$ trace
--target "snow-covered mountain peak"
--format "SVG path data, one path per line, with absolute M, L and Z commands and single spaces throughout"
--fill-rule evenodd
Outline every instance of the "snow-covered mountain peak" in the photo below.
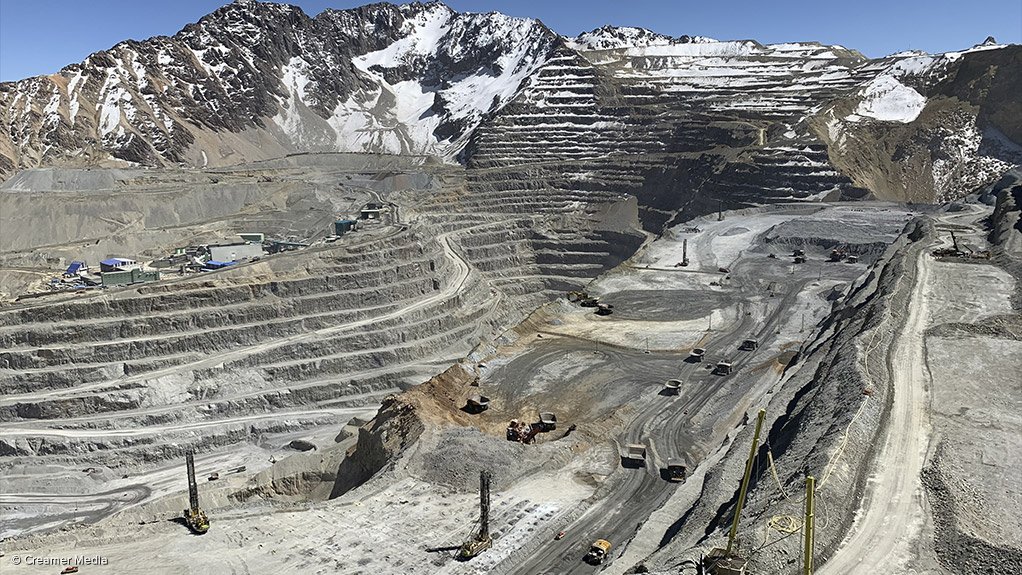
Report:
M 573 38 L 566 39 L 569 46 L 575 49 L 585 51 L 608 50 L 627 48 L 638 48 L 654 46 L 666 46 L 678 44 L 699 43 L 711 43 L 717 40 L 700 36 L 689 36 L 685 35 L 675 38 L 646 29 L 635 27 L 617 27 L 608 25 L 579 35 Z
M 223 6 L 172 36 L 121 42 L 55 74 L 0 85 L 0 176 L 22 168 L 68 163 L 76 165 L 217 166 L 308 151 L 426 154 L 472 163 L 500 165 L 521 161 L 529 153 L 580 158 L 627 152 L 642 155 L 660 145 L 690 151 L 743 140 L 746 125 L 760 145 L 775 132 L 787 140 L 812 138 L 805 125 L 832 102 L 844 102 L 831 119 L 855 130 L 882 122 L 910 124 L 934 115 L 920 113 L 948 77 L 971 59 L 988 71 L 1011 70 L 1016 53 L 991 44 L 935 56 L 911 52 L 871 61 L 853 50 L 808 41 L 765 45 L 753 40 L 721 41 L 695 36 L 672 37 L 640 28 L 606 26 L 569 39 L 559 36 L 537 20 L 494 13 L 457 13 L 441 2 L 403 4 L 376 3 L 344 10 L 328 9 L 311 18 L 297 6 L 242 0 Z M 835 123 L 829 140 L 840 143 L 842 130 Z M 955 97 L 974 97 L 965 90 Z

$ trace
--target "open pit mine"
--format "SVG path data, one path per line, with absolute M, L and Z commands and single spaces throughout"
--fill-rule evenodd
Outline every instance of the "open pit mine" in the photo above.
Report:
M 1022 372 L 1022 99 L 1022 47 L 988 41 L 941 55 L 908 51 L 873 60 L 842 46 L 724 41 L 607 26 L 569 39 L 530 19 L 456 12 L 442 4 L 374 5 L 307 16 L 297 7 L 243 0 L 224 6 L 173 36 L 123 42 L 53 74 L 0 84 L 0 565 L 3 574 L 70 573 L 618 574 L 978 574 L 1022 572 Z

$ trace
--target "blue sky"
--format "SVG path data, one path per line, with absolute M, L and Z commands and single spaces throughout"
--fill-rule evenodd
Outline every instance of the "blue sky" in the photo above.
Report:
M 455 10 L 478 12 L 499 11 L 512 15 L 539 18 L 556 32 L 569 36 L 607 24 L 643 27 L 674 36 L 685 34 L 709 36 L 720 39 L 755 39 L 765 43 L 813 40 L 855 48 L 872 58 L 911 48 L 937 52 L 967 48 L 991 35 L 1003 43 L 1022 43 L 1022 0 L 863 0 L 839 3 L 826 0 L 655 0 L 447 0 Z M 0 0 L 0 82 L 54 72 L 125 39 L 144 39 L 154 35 L 170 35 L 223 4 L 226 0 Z M 347 0 L 292 0 L 311 16 L 327 8 L 347 8 L 369 2 Z

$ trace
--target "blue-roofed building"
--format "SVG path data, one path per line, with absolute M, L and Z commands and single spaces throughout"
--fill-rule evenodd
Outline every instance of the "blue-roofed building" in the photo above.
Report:
M 227 262 L 221 261 L 211 260 L 204 263 L 204 268 L 213 270 L 225 268 L 230 266 L 235 265 L 235 262 Z
M 134 260 L 126 258 L 120 258 L 116 257 L 107 259 L 100 261 L 101 272 L 128 271 L 141 268 L 141 265 Z
M 88 268 L 87 264 L 83 261 L 76 261 L 71 262 L 64 274 L 65 277 L 72 277 L 79 276 L 88 272 Z

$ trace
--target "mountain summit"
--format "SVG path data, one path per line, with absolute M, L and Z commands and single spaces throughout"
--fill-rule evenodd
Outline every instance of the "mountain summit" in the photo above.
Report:
M 497 14 L 458 13 L 441 3 L 375 4 L 347 10 L 327 10 L 312 18 L 294 6 L 241 0 L 220 8 L 172 36 L 121 42 L 55 74 L 0 85 L 0 177 L 25 168 L 58 165 L 220 166 L 308 151 L 342 151 L 435 156 L 472 167 L 563 161 L 593 177 L 614 157 L 641 179 L 649 168 L 662 172 L 692 160 L 680 176 L 688 185 L 713 186 L 723 196 L 746 179 L 775 198 L 870 193 L 882 198 L 925 200 L 960 196 L 992 180 L 1019 161 L 1022 111 L 1012 92 L 1020 78 L 1019 47 L 985 43 L 966 51 L 934 56 L 907 52 L 871 61 L 853 50 L 814 43 L 761 44 L 753 40 L 721 41 L 695 36 L 671 37 L 637 28 L 607 26 L 570 38 L 561 37 L 536 20 Z M 643 164 L 650 154 L 670 154 L 655 167 Z M 777 175 L 777 166 L 804 166 L 805 170 Z M 583 169 L 588 161 L 598 162 L 597 171 Z

